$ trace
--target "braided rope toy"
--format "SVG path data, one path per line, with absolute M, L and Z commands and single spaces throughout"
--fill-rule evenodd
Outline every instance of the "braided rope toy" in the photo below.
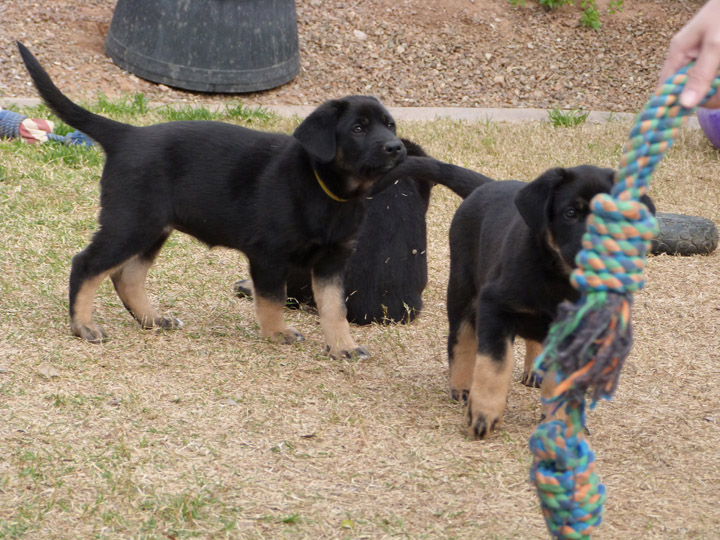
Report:
M 643 272 L 647 252 L 656 230 L 655 218 L 638 199 L 646 192 L 653 171 L 673 142 L 679 128 L 694 111 L 679 105 L 678 98 L 687 81 L 687 65 L 671 77 L 649 100 L 629 135 L 611 193 L 598 195 L 593 199 L 581 250 L 576 260 L 578 266 L 571 276 L 572 285 L 582 293 L 577 304 L 563 303 L 534 366 L 539 375 L 556 378 L 553 396 L 542 400 L 556 411 L 564 412 L 565 418 L 551 419 L 539 425 L 529 442 L 534 457 L 529 476 L 535 484 L 548 530 L 554 538 L 573 540 L 588 539 L 591 533 L 602 521 L 606 492 L 595 471 L 594 455 L 585 439 L 585 395 L 590 394 L 592 409 L 600 398 L 611 399 L 616 388 L 623 363 L 632 348 L 632 331 L 630 317 L 632 294 L 644 286 Z M 715 94 L 720 83 L 719 73 L 703 102 Z
M 13 139 L 18 138 L 28 143 L 45 142 L 49 140 L 63 143 L 67 145 L 75 145 L 92 146 L 94 143 L 87 135 L 79 131 L 75 131 L 64 136 L 54 133 L 54 123 L 50 121 L 39 119 L 32 119 L 23 114 L 8 110 L 0 110 L 0 138 L 9 138 Z

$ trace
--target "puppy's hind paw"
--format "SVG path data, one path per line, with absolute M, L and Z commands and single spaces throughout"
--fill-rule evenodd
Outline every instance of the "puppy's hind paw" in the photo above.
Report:
M 248 279 L 245 279 L 237 281 L 233 284 L 233 290 L 238 298 L 244 298 L 251 299 L 253 295 L 252 281 Z
M 153 318 L 148 317 L 146 318 L 136 318 L 142 329 L 148 330 L 152 329 L 171 330 L 179 329 L 183 327 L 184 323 L 178 319 L 173 317 L 162 317 L 158 316 Z
M 364 347 L 357 347 L 351 350 L 343 349 L 337 349 L 333 350 L 330 346 L 326 346 L 326 352 L 334 359 L 343 359 L 353 361 L 365 360 L 371 357 L 370 352 Z
M 304 336 L 299 332 L 293 328 L 288 327 L 283 330 L 276 332 L 269 337 L 270 341 L 277 343 L 288 344 L 296 343 L 297 342 L 301 342 L 305 340 Z
M 91 343 L 96 344 L 101 343 L 107 339 L 107 335 L 103 329 L 103 328 L 96 324 L 92 323 L 88 325 L 73 324 L 71 328 L 73 334 Z
M 156 321 L 154 325 L 164 330 L 173 330 L 180 329 L 185 325 L 182 321 L 174 317 L 163 317 Z
M 467 404 L 469 392 L 469 390 L 465 389 L 461 390 L 452 388 L 450 391 L 450 396 L 452 400 L 460 402 L 460 400 L 463 404 Z
M 535 388 L 540 388 L 541 384 L 542 384 L 543 378 L 538 374 L 534 371 L 529 372 L 524 372 L 521 380 L 522 384 L 528 387 Z
M 369 359 L 371 355 L 368 349 L 364 347 L 357 347 L 350 351 L 344 351 L 345 355 L 349 354 L 348 358 L 355 361 Z

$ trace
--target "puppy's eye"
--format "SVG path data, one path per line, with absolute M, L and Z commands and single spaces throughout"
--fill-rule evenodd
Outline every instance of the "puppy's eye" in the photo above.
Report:
M 573 208 L 569 208 L 564 211 L 564 216 L 568 219 L 574 219 L 578 217 L 578 211 Z
M 353 125 L 352 132 L 357 134 L 364 133 L 365 129 L 363 125 L 359 124 Z
M 387 127 L 392 130 L 394 131 L 396 127 L 396 126 L 395 122 L 391 121 L 387 123 Z

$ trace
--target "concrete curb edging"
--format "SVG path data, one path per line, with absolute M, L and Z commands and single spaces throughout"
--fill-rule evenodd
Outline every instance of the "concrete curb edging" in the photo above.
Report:
M 397 121 L 431 121 L 439 119 L 447 119 L 474 122 L 478 121 L 509 122 L 548 121 L 549 109 L 529 108 L 512 109 L 508 108 L 433 107 L 388 107 L 389 111 Z M 620 120 L 633 120 L 636 115 L 632 113 L 621 113 L 605 111 L 590 111 L 586 122 L 597 124 L 602 124 Z M 267 105 L 260 106 L 281 116 L 297 117 L 304 118 L 316 107 L 312 106 Z M 40 98 L 0 98 L 0 108 L 13 104 L 22 107 L 33 107 L 41 103 Z M 218 110 L 224 107 L 225 103 L 208 104 L 204 103 L 183 103 L 174 104 L 179 107 L 201 105 L 211 110 Z M 686 127 L 699 128 L 698 119 L 694 116 L 688 120 Z M 150 107 L 159 107 L 165 104 L 151 102 Z

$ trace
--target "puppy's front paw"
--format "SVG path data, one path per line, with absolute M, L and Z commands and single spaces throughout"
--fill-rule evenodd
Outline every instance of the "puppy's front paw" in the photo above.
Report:
M 541 384 L 542 384 L 543 378 L 534 371 L 524 372 L 521 380 L 522 384 L 528 387 L 535 388 L 540 388 Z
M 452 400 L 457 401 L 461 401 L 465 406 L 468 400 L 469 390 L 465 389 L 461 389 L 451 388 L 450 391 L 450 396 Z
M 94 323 L 86 325 L 78 324 L 73 324 L 71 327 L 73 334 L 91 343 L 98 344 L 104 341 L 108 337 L 102 327 Z
M 351 350 L 343 349 L 334 349 L 329 346 L 326 346 L 326 352 L 334 359 L 342 359 L 356 361 L 367 359 L 371 356 L 368 350 L 364 347 L 357 347 Z
M 283 330 L 276 332 L 269 337 L 270 341 L 277 343 L 290 344 L 304 341 L 305 339 L 303 335 L 292 327 L 288 327 Z
M 495 428 L 501 419 L 501 415 L 478 409 L 480 408 L 473 409 L 473 403 L 470 398 L 465 414 L 465 418 L 468 428 L 468 436 L 472 439 L 486 439 Z
M 475 439 L 486 439 L 491 433 L 502 419 L 504 406 L 496 407 L 479 404 L 469 396 L 465 416 L 467 424 L 469 437 Z

